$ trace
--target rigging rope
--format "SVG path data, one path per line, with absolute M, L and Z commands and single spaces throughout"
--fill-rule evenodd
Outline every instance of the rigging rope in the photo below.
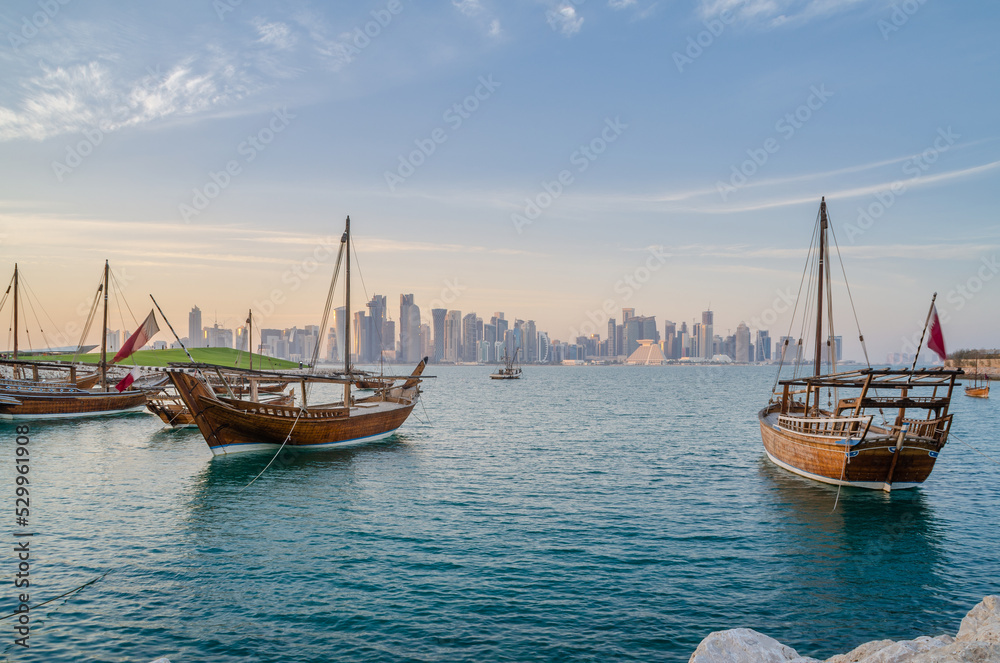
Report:
M 846 270 L 844 266 L 837 239 L 831 222 L 830 227 L 832 236 L 844 277 L 845 285 L 858 331 L 859 338 L 868 368 L 870 369 L 871 365 L 868 354 L 863 334 L 860 327 L 860 324 L 846 274 Z
M 991 462 L 1000 465 L 1000 461 L 999 461 L 980 451 L 971 445 L 965 442 L 955 435 L 950 433 L 949 437 L 956 439 L 957 441 L 973 450 L 976 453 L 982 456 Z

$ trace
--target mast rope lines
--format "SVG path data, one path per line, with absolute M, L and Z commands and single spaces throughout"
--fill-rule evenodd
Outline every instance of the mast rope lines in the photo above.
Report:
M 256 481 L 271 465 L 280 454 L 284 447 L 290 439 L 297 423 L 302 414 L 306 409 L 304 405 L 299 408 L 299 412 L 296 417 L 288 434 L 270 461 L 261 471 L 258 475 L 239 491 L 240 494 Z

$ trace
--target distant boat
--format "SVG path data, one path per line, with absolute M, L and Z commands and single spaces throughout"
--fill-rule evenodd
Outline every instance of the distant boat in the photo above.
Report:
M 214 367 L 198 364 L 177 364 L 168 374 L 180 398 L 189 411 L 213 454 L 221 454 L 258 450 L 276 450 L 286 446 L 295 449 L 322 449 L 383 439 L 392 435 L 406 420 L 418 401 L 423 372 L 428 360 L 424 357 L 409 376 L 381 376 L 380 380 L 392 382 L 371 396 L 356 399 L 351 390 L 356 380 L 349 353 L 345 353 L 345 367 L 342 375 L 297 374 L 237 369 L 233 372 L 243 375 L 251 383 L 251 394 L 248 400 L 224 399 L 217 396 L 197 371 Z M 301 383 L 302 406 L 273 404 L 260 400 L 254 386 L 259 381 L 293 381 Z M 345 310 L 350 311 L 350 220 L 348 216 L 327 303 L 328 312 L 341 261 L 345 260 Z M 307 404 L 307 385 L 318 383 L 343 384 L 344 394 L 341 401 L 322 404 Z M 346 325 L 344 347 L 350 348 L 350 325 Z M 326 328 L 326 315 L 320 328 Z
M 977 354 L 976 365 L 976 370 L 973 376 L 973 384 L 965 386 L 965 395 L 970 397 L 981 398 L 989 398 L 989 376 L 986 374 L 982 374 L 982 380 L 980 380 L 979 365 L 979 358 Z
M 774 395 L 758 415 L 761 434 L 767 457 L 778 466 L 805 477 L 825 483 L 889 491 L 915 487 L 927 479 L 948 437 L 953 417 L 948 411 L 957 376 L 964 374 L 961 369 L 915 369 L 916 359 L 911 369 L 866 369 L 836 373 L 836 361 L 831 361 L 833 373 L 820 374 L 824 347 L 832 358 L 829 344 L 824 344 L 823 309 L 832 310 L 832 299 L 824 300 L 824 285 L 829 286 L 828 226 L 827 207 L 823 199 L 817 221 L 818 251 L 814 254 L 818 262 L 811 274 L 816 274 L 816 323 L 814 375 L 776 381 Z M 780 355 L 783 363 L 788 345 L 787 339 Z M 822 407 L 823 395 L 830 399 L 827 409 Z M 933 304 L 927 321 L 935 320 Z M 833 326 L 830 320 L 828 338 L 833 338 Z M 932 325 L 930 338 L 935 339 L 936 328 Z M 885 418 L 876 424 L 875 413 Z M 801 346 L 795 355 L 801 358 Z
M 513 357 L 509 356 L 505 346 L 504 353 L 502 358 L 503 366 L 498 368 L 497 372 L 490 375 L 491 379 L 502 380 L 520 379 L 523 370 L 519 366 L 515 366 L 516 358 L 520 348 L 516 348 Z
M 69 366 L 69 380 L 45 381 L 39 379 L 39 368 L 67 370 L 65 366 L 22 361 L 18 359 L 19 278 L 16 264 L 13 281 L 13 343 L 13 358 L 0 361 L 10 367 L 13 375 L 24 374 L 31 369 L 33 380 L 0 378 L 0 419 L 33 419 L 70 418 L 109 415 L 141 411 L 146 403 L 146 395 L 143 391 L 128 389 L 120 393 L 108 387 L 107 334 L 109 267 L 106 261 L 103 282 L 98 292 L 104 301 L 104 319 L 102 337 L 102 351 L 99 373 L 77 377 L 75 366 Z

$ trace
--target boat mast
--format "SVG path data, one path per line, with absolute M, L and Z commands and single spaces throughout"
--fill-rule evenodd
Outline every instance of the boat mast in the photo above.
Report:
M 350 276 L 350 257 L 351 253 L 350 238 L 350 219 L 348 215 L 346 222 L 345 231 L 342 237 L 342 243 L 345 244 L 346 257 L 345 276 L 345 342 L 344 346 L 345 364 L 345 374 L 347 379 L 344 389 L 344 406 L 350 408 L 351 381 L 351 364 L 350 357 L 351 349 L 350 335 L 351 319 L 350 296 L 351 285 Z
M 107 338 L 108 316 L 108 295 L 109 273 L 109 265 L 106 259 L 103 284 L 103 297 L 104 301 L 103 308 L 103 322 L 101 360 L 100 364 L 101 370 L 101 383 L 103 392 L 108 390 L 107 375 Z
M 13 317 L 13 323 L 14 327 L 13 334 L 13 358 L 18 360 L 18 277 L 18 269 L 17 264 L 15 264 L 14 277 L 14 294 Z
M 818 288 L 816 333 L 814 376 L 820 375 L 822 356 L 822 328 L 823 290 L 825 274 L 825 267 L 826 235 L 828 224 L 826 203 L 824 196 L 821 200 L 820 217 Z
M 249 332 L 248 331 L 247 345 L 249 352 L 249 367 L 252 371 L 253 356 L 252 339 L 252 307 L 248 312 L 248 318 L 247 320 Z

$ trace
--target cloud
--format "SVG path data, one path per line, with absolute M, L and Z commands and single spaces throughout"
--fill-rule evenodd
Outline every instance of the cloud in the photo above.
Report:
M 787 24 L 804 23 L 816 18 L 824 17 L 862 5 L 865 0 L 699 0 L 698 13 L 705 19 L 718 16 L 724 12 L 729 12 L 742 22 L 768 28 L 776 27 Z
M 635 5 L 637 0 L 608 0 L 608 6 L 615 10 L 619 10 L 627 8 L 631 6 Z
M 499 38 L 502 34 L 501 23 L 492 11 L 483 6 L 482 0 L 452 0 L 452 5 L 462 14 L 467 17 L 474 19 L 488 35 L 493 38 Z
M 105 133 L 173 116 L 193 114 L 235 101 L 249 94 L 254 83 L 226 63 L 207 58 L 200 60 L 192 57 L 177 64 L 165 72 L 148 70 L 147 75 L 123 81 L 107 63 L 96 60 L 85 63 L 62 66 L 43 65 L 41 72 L 21 82 L 22 94 L 18 105 L 0 106 L 0 142 L 20 139 L 43 140 L 63 134 L 99 129 Z
M 582 27 L 584 20 L 576 11 L 576 10 L 570 3 L 563 3 L 546 12 L 546 20 L 552 29 L 568 37 L 578 33 Z

